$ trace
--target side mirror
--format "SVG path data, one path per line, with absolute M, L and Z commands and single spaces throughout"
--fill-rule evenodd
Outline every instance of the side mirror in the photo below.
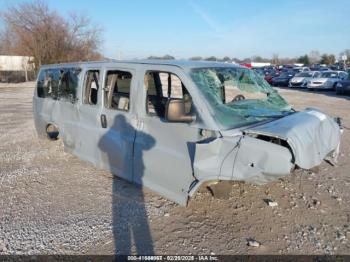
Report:
M 194 121 L 195 117 L 191 115 L 186 115 L 185 109 L 185 105 L 183 100 L 181 99 L 169 99 L 166 105 L 166 110 L 165 114 L 166 118 L 169 122 L 186 122 L 188 123 Z

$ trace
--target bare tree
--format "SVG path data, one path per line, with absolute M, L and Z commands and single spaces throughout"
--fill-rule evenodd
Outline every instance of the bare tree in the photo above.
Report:
M 316 50 L 312 50 L 309 55 L 309 59 L 310 63 L 319 63 L 321 59 L 321 57 L 320 53 Z
M 197 61 L 202 60 L 204 59 L 200 56 L 192 56 L 194 57 L 190 57 L 189 60 Z
M 323 64 L 328 64 L 326 65 L 333 64 L 334 64 L 336 59 L 335 60 L 335 56 L 333 54 L 329 54 L 329 55 L 325 53 L 325 55 L 324 53 L 321 57 L 320 63 Z
M 350 49 L 345 49 L 344 51 L 340 52 L 339 56 L 339 60 L 342 60 L 342 56 L 345 55 L 347 58 L 348 61 L 350 58 Z
M 0 54 L 12 54 L 12 49 L 11 51 L 13 44 L 15 42 L 10 40 L 13 38 L 13 32 L 12 32 L 8 30 L 4 30 L 0 32 Z
M 271 63 L 275 65 L 278 65 L 279 63 L 279 55 L 276 53 L 275 52 L 272 56 Z
M 232 62 L 232 59 L 229 57 L 228 56 L 224 56 L 221 60 L 221 61 L 226 62 Z
M 175 60 L 175 57 L 170 55 L 158 56 L 154 56 L 152 55 L 150 56 L 146 59 L 155 60 Z
M 206 58 L 203 60 L 210 61 L 218 61 L 217 57 L 213 56 L 211 56 Z
M 34 2 L 25 2 L 11 7 L 1 14 L 5 24 L 5 29 L 2 42 L 5 50 L 10 53 L 20 55 L 28 55 L 34 57 L 34 63 L 37 69 L 43 64 L 56 63 L 74 61 L 95 60 L 101 57 L 98 52 L 98 48 L 101 42 L 100 37 L 101 30 L 96 27 L 91 25 L 89 19 L 83 16 L 71 15 L 69 19 L 65 19 L 55 11 L 50 10 L 47 4 L 40 1 Z

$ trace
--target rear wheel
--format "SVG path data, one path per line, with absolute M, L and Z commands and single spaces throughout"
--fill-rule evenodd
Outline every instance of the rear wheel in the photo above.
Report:
M 343 91 L 336 87 L 336 89 L 335 90 L 337 95 L 342 95 L 343 93 Z
M 58 129 L 55 125 L 51 124 L 49 124 L 46 129 L 47 136 L 50 140 L 54 140 L 53 141 L 58 139 L 59 134 L 59 130 Z

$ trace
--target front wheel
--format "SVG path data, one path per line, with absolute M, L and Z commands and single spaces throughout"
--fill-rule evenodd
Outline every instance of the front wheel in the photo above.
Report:
M 335 92 L 336 88 L 337 83 L 334 83 L 332 89 L 333 90 L 334 90 Z
M 334 89 L 336 90 L 336 94 L 338 95 L 342 95 L 343 93 L 343 91 L 338 88 Z

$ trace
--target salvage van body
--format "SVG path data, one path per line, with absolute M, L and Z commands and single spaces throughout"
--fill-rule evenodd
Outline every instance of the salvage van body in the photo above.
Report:
M 340 129 L 335 120 L 317 109 L 307 109 L 301 112 L 294 111 L 280 95 L 251 70 L 230 64 L 206 62 L 174 61 L 114 61 L 110 62 L 92 62 L 43 66 L 39 73 L 33 100 L 33 107 L 36 129 L 39 137 L 61 138 L 66 151 L 70 152 L 100 168 L 105 169 L 124 179 L 144 186 L 184 206 L 189 199 L 203 183 L 215 183 L 219 181 L 244 181 L 260 185 L 287 175 L 296 167 L 306 169 L 319 165 L 325 157 L 335 157 L 339 148 L 340 138 Z

